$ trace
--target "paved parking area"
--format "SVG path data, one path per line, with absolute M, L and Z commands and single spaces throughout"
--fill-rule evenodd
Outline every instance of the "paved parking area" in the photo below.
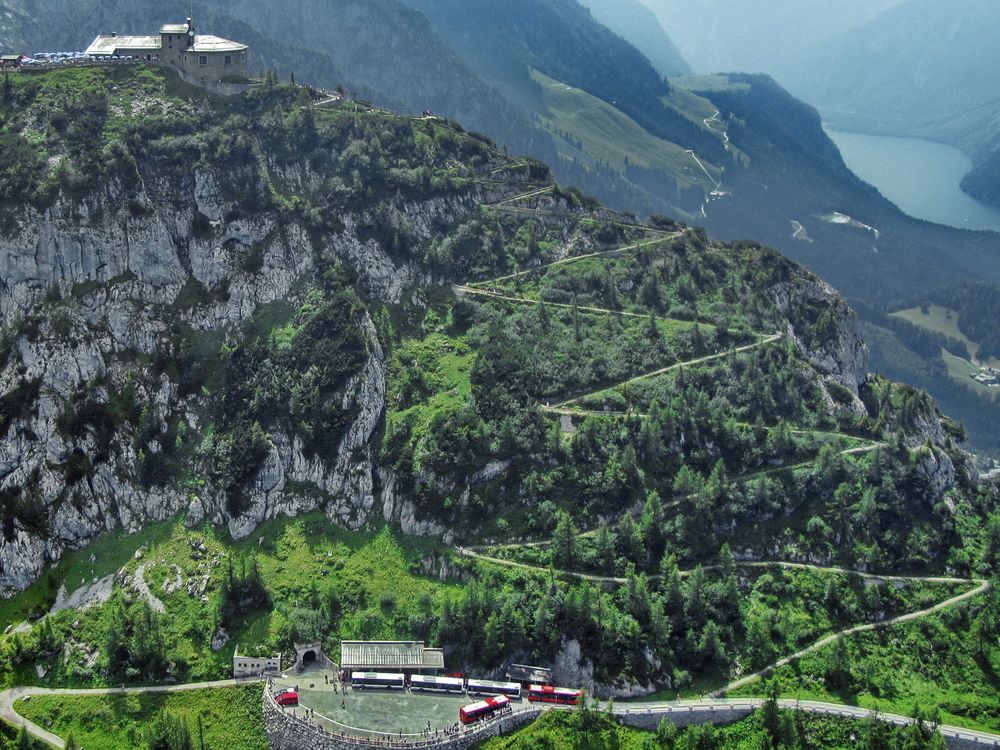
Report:
M 376 689 L 353 690 L 333 681 L 335 675 L 328 670 L 312 667 L 300 675 L 290 674 L 274 681 L 275 689 L 298 686 L 300 695 L 300 713 L 307 708 L 315 712 L 314 720 L 331 731 L 361 736 L 392 735 L 398 736 L 423 737 L 430 721 L 431 731 L 447 729 L 458 723 L 459 708 L 482 699 L 472 696 Z

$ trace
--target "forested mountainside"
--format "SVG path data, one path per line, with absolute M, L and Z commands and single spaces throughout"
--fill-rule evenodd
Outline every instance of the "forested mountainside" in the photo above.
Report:
M 801 261 L 844 293 L 868 325 L 865 329 L 879 371 L 931 390 L 949 412 L 968 425 L 977 448 L 994 454 L 1000 447 L 991 426 L 999 415 L 995 401 L 954 382 L 942 368 L 938 352 L 927 358 L 926 349 L 912 338 L 884 326 L 884 316 L 917 298 L 928 299 L 957 284 L 986 280 L 996 284 L 1000 258 L 995 234 L 965 232 L 910 219 L 849 171 L 823 131 L 818 112 L 790 96 L 767 76 L 733 75 L 724 77 L 681 79 L 681 83 L 710 99 L 720 110 L 732 145 L 750 156 L 747 167 L 727 171 L 723 185 L 733 195 L 706 203 L 706 217 L 700 220 L 714 235 L 727 240 L 751 235 Z
M 993 143 L 986 145 L 977 151 L 974 157 L 975 167 L 966 175 L 961 184 L 962 189 L 982 202 L 996 206 L 1000 206 L 1000 145 Z M 997 120 L 1000 121 L 1000 103 L 997 107 Z
M 344 105 L 316 111 L 307 90 L 281 87 L 222 102 L 186 100 L 162 72 L 138 67 L 14 75 L 5 95 L 3 247 L 3 496 L 2 581 L 8 591 L 28 586 L 51 560 L 120 524 L 131 531 L 182 512 L 193 524 L 207 518 L 242 539 L 265 519 L 317 509 L 352 529 L 384 517 L 410 532 L 466 539 L 544 528 L 560 507 L 581 527 L 616 516 L 651 497 L 697 500 L 698 514 L 678 514 L 667 537 L 682 559 L 701 560 L 726 540 L 751 554 L 781 548 L 810 559 L 973 568 L 979 563 L 975 543 L 986 512 L 957 426 L 942 418 L 926 395 L 865 375 L 865 353 L 851 312 L 831 288 L 776 254 L 749 243 L 723 247 L 666 220 L 646 227 L 549 183 L 544 165 L 506 157 L 483 139 L 463 134 L 436 118 L 404 118 Z M 776 518 L 797 513 L 812 515 L 823 532 L 792 538 Z M 847 523 L 851 508 L 865 508 L 864 524 Z M 485 513 L 503 498 L 503 514 Z
M 555 183 L 543 163 L 507 155 L 485 139 L 435 117 L 397 116 L 298 87 L 270 86 L 226 101 L 206 98 L 158 70 L 136 65 L 12 75 L 3 100 L 0 249 L 3 368 L 0 372 L 1 584 L 11 600 L 0 603 L 0 683 L 85 684 L 217 678 L 230 670 L 235 643 L 288 651 L 294 641 L 417 637 L 445 646 L 455 668 L 488 674 L 518 658 L 555 666 L 559 679 L 606 697 L 717 685 L 856 622 L 875 622 L 988 589 L 968 577 L 993 574 L 1000 554 L 996 488 L 979 480 L 957 425 L 941 415 L 928 395 L 868 373 L 854 314 L 830 286 L 775 252 L 748 241 L 725 245 L 661 216 L 646 224 Z M 907 578 L 894 585 L 847 571 L 786 565 L 795 562 L 964 576 L 962 580 Z M 995 602 L 980 598 L 955 631 L 996 632 Z M 992 689 L 976 666 L 969 696 L 989 696 Z M 851 677 L 835 659 L 830 683 Z
M 690 74 L 692 71 L 672 40 L 653 12 L 638 0 L 585 0 L 582 4 L 590 10 L 596 20 L 636 47 L 664 77 L 672 77 Z

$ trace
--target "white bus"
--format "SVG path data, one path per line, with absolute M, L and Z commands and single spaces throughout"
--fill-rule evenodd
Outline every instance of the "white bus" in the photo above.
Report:
M 353 672 L 351 679 L 352 687 L 361 689 L 368 688 L 397 689 L 404 689 L 405 685 L 405 675 L 392 673 L 362 672 Z
M 471 695 L 503 695 L 516 698 L 520 696 L 521 688 L 519 683 L 513 682 L 498 682 L 486 680 L 469 679 L 467 683 L 467 693 Z
M 428 676 L 426 675 L 411 675 L 409 682 L 411 690 L 432 691 L 455 693 L 464 693 L 464 681 L 460 678 Z

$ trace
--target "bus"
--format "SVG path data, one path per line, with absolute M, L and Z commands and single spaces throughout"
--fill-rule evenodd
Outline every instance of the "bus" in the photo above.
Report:
M 569 705 L 577 705 L 582 696 L 582 691 L 580 690 L 543 685 L 531 685 L 528 692 L 528 701 Z
M 515 698 L 520 697 L 521 689 L 520 684 L 515 682 L 497 682 L 485 680 L 468 679 L 466 690 L 469 695 L 504 695 Z
M 352 672 L 351 683 L 352 687 L 361 689 L 368 688 L 397 689 L 403 689 L 405 686 L 405 675 L 393 673 L 359 672 Z
M 461 678 L 449 677 L 441 677 L 421 675 L 411 675 L 409 682 L 411 690 L 432 691 L 452 693 L 460 693 L 464 692 L 464 682 Z
M 494 697 L 490 697 L 478 702 L 461 708 L 459 712 L 459 718 L 462 723 L 467 725 L 505 713 L 511 710 L 510 699 L 505 696 L 498 696 Z

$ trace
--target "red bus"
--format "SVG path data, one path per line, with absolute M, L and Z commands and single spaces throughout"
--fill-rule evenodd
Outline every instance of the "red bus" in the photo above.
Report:
M 577 705 L 582 696 L 582 691 L 573 689 L 549 686 L 547 685 L 531 685 L 528 692 L 528 701 L 560 704 L 565 705 Z
M 299 702 L 299 697 L 297 692 L 293 689 L 289 688 L 275 694 L 274 698 L 276 703 L 281 706 L 297 706 Z
M 471 724 L 484 719 L 490 718 L 498 714 L 506 711 L 510 709 L 510 699 L 504 696 L 489 697 L 484 700 L 461 708 L 459 714 L 460 721 L 464 724 Z

